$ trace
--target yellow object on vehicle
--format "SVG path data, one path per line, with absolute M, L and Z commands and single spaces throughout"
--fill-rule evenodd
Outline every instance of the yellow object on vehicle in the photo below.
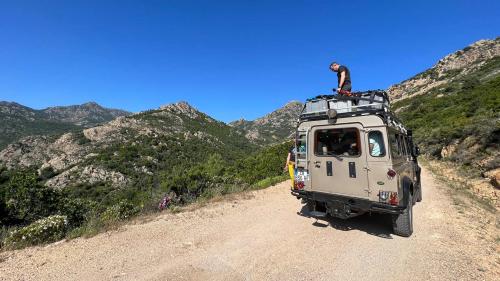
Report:
M 295 172 L 295 170 L 294 163 L 290 162 L 288 165 L 289 172 L 291 180 L 291 184 L 293 190 L 294 188 Z

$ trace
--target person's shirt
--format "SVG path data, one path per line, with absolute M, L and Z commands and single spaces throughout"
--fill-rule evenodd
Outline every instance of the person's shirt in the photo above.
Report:
M 370 152 L 371 156 L 373 156 L 378 157 L 376 156 L 381 156 L 381 151 L 379 143 L 375 140 L 375 139 L 371 138 L 369 140 L 370 145 L 373 145 L 373 147 Z
M 290 160 L 291 162 L 295 162 L 296 149 L 294 145 L 293 147 L 291 147 L 289 151 L 290 155 Z
M 350 73 L 349 69 L 346 66 L 340 65 L 337 74 L 338 80 L 338 84 L 340 87 L 341 73 L 344 72 L 345 72 L 345 77 L 344 84 L 351 84 L 351 80 Z

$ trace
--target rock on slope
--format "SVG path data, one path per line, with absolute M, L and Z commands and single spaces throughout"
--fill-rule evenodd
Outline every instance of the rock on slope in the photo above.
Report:
M 229 125 L 239 130 L 248 139 L 254 143 L 264 145 L 280 142 L 293 135 L 296 125 L 297 119 L 303 107 L 303 104 L 297 101 L 293 101 L 288 103 L 283 107 L 265 116 L 252 121 L 248 121 L 244 119 L 232 122 Z
M 392 86 L 387 90 L 393 102 L 417 95 L 424 94 L 436 87 L 445 84 L 476 71 L 484 65 L 490 60 L 500 56 L 500 37 L 493 40 L 481 40 L 474 43 L 463 49 L 449 55 L 440 60 L 431 68 L 413 77 L 398 84 Z M 493 76 L 500 73 L 500 69 L 492 69 L 484 76 Z

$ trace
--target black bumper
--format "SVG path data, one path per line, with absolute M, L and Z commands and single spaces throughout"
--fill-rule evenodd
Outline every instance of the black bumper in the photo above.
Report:
M 292 195 L 306 200 L 326 203 L 330 203 L 348 205 L 350 209 L 362 212 L 373 212 L 380 213 L 397 214 L 401 214 L 407 206 L 396 206 L 354 197 L 349 197 L 338 195 L 324 193 L 318 192 L 313 192 L 301 190 L 292 190 L 291 193 Z

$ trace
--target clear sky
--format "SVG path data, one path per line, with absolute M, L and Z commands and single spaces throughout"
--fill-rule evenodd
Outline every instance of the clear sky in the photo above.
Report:
M 336 76 L 327 69 L 331 61 L 335 60 L 350 67 L 354 90 L 385 88 L 426 69 L 442 57 L 480 39 L 500 36 L 500 0 L 472 1 L 450 0 L 419 1 L 285 0 L 220 0 L 106 1 L 0 0 L 0 100 L 14 101 L 35 108 L 95 101 L 105 106 L 137 112 L 180 100 L 184 100 L 220 120 L 229 121 L 241 118 L 254 119 L 279 107 L 291 100 L 302 100 L 318 94 L 328 94 L 336 85 Z

